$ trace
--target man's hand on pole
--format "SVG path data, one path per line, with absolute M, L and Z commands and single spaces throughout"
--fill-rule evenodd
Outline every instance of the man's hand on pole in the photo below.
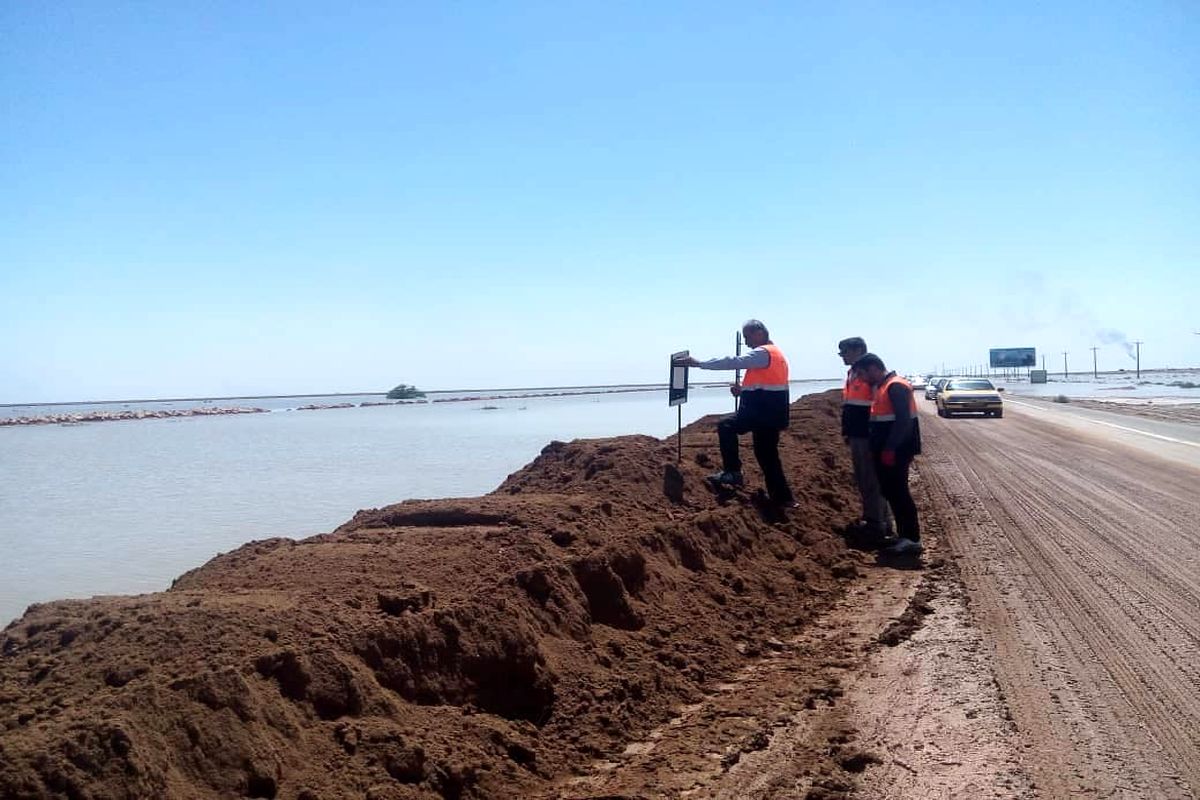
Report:
M 730 385 L 730 393 L 735 397 L 739 397 L 742 391 L 742 386 L 738 383 L 734 383 Z

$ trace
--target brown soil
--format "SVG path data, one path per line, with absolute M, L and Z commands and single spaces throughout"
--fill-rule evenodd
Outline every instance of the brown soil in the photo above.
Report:
M 335 532 L 300 541 L 277 539 L 251 543 L 180 577 L 168 593 L 36 605 L 0 634 L 0 796 L 7 798 L 446 798 L 552 796 L 572 774 L 583 776 L 740 674 L 794 646 L 853 584 L 865 557 L 847 550 L 834 531 L 855 516 L 848 459 L 838 434 L 837 394 L 829 393 L 796 402 L 781 453 L 801 506 L 781 516 L 749 490 L 713 495 L 701 478 L 715 467 L 714 417 L 685 429 L 683 465 L 675 467 L 675 441 L 638 437 L 550 444 L 535 461 L 481 498 L 408 502 L 358 514 Z M 846 776 L 871 768 L 873 755 L 839 748 Z M 761 732 L 750 731 L 739 752 L 765 748 Z M 837 694 L 829 686 L 800 698 L 819 705 Z M 748 461 L 749 485 L 760 478 Z
M 942 560 L 946 529 L 919 473 L 914 482 L 918 502 L 925 514 L 925 563 L 878 561 L 859 553 L 859 579 L 793 638 L 770 641 L 763 655 L 706 691 L 702 698 L 679 709 L 677 715 L 630 743 L 619 754 L 597 759 L 585 773 L 562 780 L 551 797 L 569 800 L 605 798 L 682 798 L 728 800 L 911 800 L 968 797 L 1026 800 L 1035 795 L 1019 765 L 1014 727 L 988 662 L 981 634 L 969 619 L 963 586 L 952 563 Z

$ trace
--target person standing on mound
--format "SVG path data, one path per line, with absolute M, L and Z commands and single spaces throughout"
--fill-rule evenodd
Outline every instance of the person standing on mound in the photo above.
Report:
M 741 384 L 731 384 L 731 393 L 740 398 L 737 412 L 719 422 L 717 428 L 723 469 L 707 478 L 714 485 L 737 486 L 744 484 L 738 437 L 746 432 L 751 434 L 755 456 L 764 476 L 768 497 L 773 504 L 783 507 L 793 507 L 795 502 L 783 470 L 778 448 L 780 432 L 788 427 L 790 398 L 788 362 L 781 349 L 770 340 L 768 329 L 760 320 L 751 319 L 744 324 L 742 330 L 744 340 L 751 349 L 743 355 L 700 361 L 691 357 L 679 358 L 674 364 L 709 370 L 747 370 Z

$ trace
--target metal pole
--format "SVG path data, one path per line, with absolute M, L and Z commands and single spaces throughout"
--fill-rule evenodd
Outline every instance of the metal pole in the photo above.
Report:
M 1140 341 L 1134 342 L 1136 349 L 1136 367 L 1137 379 L 1140 380 L 1140 345 L 1144 342 Z
M 735 338 L 735 356 L 741 356 L 742 340 L 742 336 L 741 331 L 737 331 Z M 735 413 L 738 411 L 740 399 L 740 395 L 734 395 L 734 403 Z M 741 385 L 740 384 L 741 369 L 737 369 L 735 372 L 735 384 Z
M 1097 363 L 1097 353 L 1098 347 L 1094 346 L 1090 348 L 1093 353 L 1093 374 L 1094 380 L 1098 380 Z
M 1064 371 L 1063 375 L 1064 377 L 1064 381 L 1068 379 L 1068 372 L 1067 359 L 1068 351 L 1063 351 L 1062 353 L 1064 360 Z
M 677 415 L 677 464 L 681 464 L 682 460 L 682 403 L 677 406 L 678 417 Z

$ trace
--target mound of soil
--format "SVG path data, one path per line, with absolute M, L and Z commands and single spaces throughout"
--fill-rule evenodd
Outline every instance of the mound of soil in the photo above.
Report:
M 853 518 L 852 480 L 839 432 L 837 395 L 830 393 L 797 401 L 781 448 L 800 506 L 781 516 L 750 489 L 716 495 L 702 481 L 717 459 L 713 416 L 683 431 L 683 463 L 675 466 L 676 441 L 637 436 L 552 444 L 488 496 L 469 499 L 412 501 L 360 513 L 332 533 L 301 540 L 255 541 L 187 573 L 162 594 L 37 604 L 0 634 L 0 796 L 11 798 L 498 798 L 551 795 L 553 782 L 622 747 L 762 651 L 766 639 L 794 634 L 856 574 L 842 540 L 832 532 Z M 746 485 L 762 484 L 750 457 Z

